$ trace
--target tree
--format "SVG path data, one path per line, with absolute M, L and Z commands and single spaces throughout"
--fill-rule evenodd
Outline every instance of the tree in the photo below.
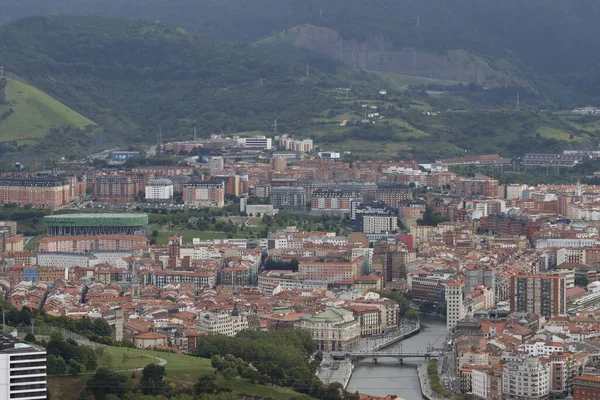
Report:
M 242 371 L 241 377 L 247 380 L 252 383 L 256 383 L 260 378 L 260 373 L 253 368 L 249 366 Z
M 47 371 L 48 375 L 61 375 L 66 373 L 67 366 L 63 358 L 52 354 L 48 354 L 47 359 Z
M 216 383 L 216 378 L 214 374 L 204 374 L 199 377 L 194 387 L 195 393 L 200 395 L 205 394 L 213 394 L 218 393 L 220 388 Z
M 163 379 L 166 374 L 166 370 L 164 366 L 158 365 L 153 363 L 144 367 L 140 381 L 140 386 L 143 393 L 155 395 L 159 393 L 162 389 L 164 385 Z
M 99 336 L 111 336 L 112 334 L 112 330 L 110 326 L 107 321 L 101 318 L 95 319 L 92 325 L 92 331 Z
M 129 391 L 129 387 L 126 384 L 126 378 L 118 373 L 114 373 L 105 368 L 101 368 L 88 380 L 87 384 L 86 391 L 93 395 L 95 400 L 106 400 L 107 395 L 111 394 L 119 398 L 123 397 L 124 394 Z
M 82 369 L 82 368 L 81 364 L 80 364 L 73 359 L 70 359 L 68 363 L 67 364 L 69 372 L 72 376 L 77 376 L 81 373 Z
M 28 332 L 24 339 L 27 342 L 31 343 L 35 343 L 36 342 L 36 338 L 35 335 L 30 332 L 29 334 Z

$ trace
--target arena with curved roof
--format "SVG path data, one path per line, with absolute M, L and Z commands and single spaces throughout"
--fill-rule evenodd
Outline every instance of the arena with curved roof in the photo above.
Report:
M 79 214 L 73 214 L 53 215 L 44 217 L 44 221 L 47 226 L 47 234 L 51 236 L 110 235 L 145 235 L 148 222 L 148 215 L 140 213 L 81 213 Z

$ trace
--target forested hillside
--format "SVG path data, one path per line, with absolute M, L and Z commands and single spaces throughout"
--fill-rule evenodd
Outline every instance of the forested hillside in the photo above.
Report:
M 196 125 L 201 134 L 226 131 L 234 132 L 270 129 L 276 118 L 280 129 L 292 130 L 307 127 L 312 117 L 317 115 L 334 101 L 326 89 L 341 84 L 336 78 L 311 67 L 307 78 L 305 62 L 289 57 L 279 56 L 270 50 L 225 42 L 158 22 L 123 20 L 94 17 L 30 17 L 3 26 L 0 30 L 0 58 L 6 70 L 14 72 L 104 128 L 109 139 L 152 142 L 161 127 L 165 139 L 189 136 Z M 335 69 L 335 62 L 328 67 Z
M 442 52 L 453 50 L 463 50 L 482 57 L 498 70 L 524 79 L 558 106 L 567 106 L 597 101 L 600 85 L 600 43 L 596 40 L 600 15 L 600 3 L 585 0 L 379 0 L 370 2 L 358 0 L 257 0 L 181 0 L 173 3 L 160 0 L 56 0 L 51 2 L 43 0 L 0 1 L 2 11 L 0 22 L 33 14 L 72 13 L 137 17 L 163 20 L 196 31 L 239 42 L 251 42 L 302 24 L 309 24 L 331 28 L 338 32 L 343 39 L 363 41 L 377 37 L 391 44 L 395 50 Z

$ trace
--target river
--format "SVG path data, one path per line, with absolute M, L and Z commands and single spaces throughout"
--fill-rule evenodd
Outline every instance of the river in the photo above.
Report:
M 362 393 L 380 396 L 391 394 L 397 395 L 407 400 L 418 400 L 422 399 L 418 381 L 416 368 L 423 360 L 414 359 L 406 360 L 402 365 L 396 360 L 388 360 L 382 359 L 376 365 L 371 361 L 357 362 L 353 373 L 346 390 L 353 392 L 358 391 Z M 395 344 L 382 351 L 426 351 L 429 344 L 436 348 L 443 348 L 447 332 L 444 318 L 421 315 L 421 330 L 417 335 Z

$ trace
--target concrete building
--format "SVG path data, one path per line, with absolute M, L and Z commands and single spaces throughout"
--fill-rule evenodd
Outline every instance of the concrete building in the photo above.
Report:
M 412 188 L 409 186 L 404 184 L 390 183 L 381 183 L 378 184 L 374 194 L 374 200 L 383 202 L 390 207 L 397 209 L 401 206 L 403 202 L 412 199 Z
M 211 175 L 213 175 L 224 170 L 224 161 L 223 157 L 211 157 L 209 160 L 209 171 Z
M 502 379 L 503 394 L 505 399 L 510 400 L 525 400 L 548 399 L 550 388 L 550 365 L 536 357 L 528 357 L 519 362 L 509 362 L 503 370 Z
M 351 200 L 363 197 L 359 191 L 345 190 L 317 189 L 312 193 L 311 208 L 313 212 L 328 213 L 342 213 L 349 214 L 350 212 Z
M 566 288 L 566 281 L 565 277 L 559 274 L 518 274 L 512 277 L 510 304 L 512 312 L 521 312 L 535 314 L 541 314 L 547 318 L 565 315 L 567 311 Z
M 361 275 L 362 265 L 364 260 L 362 256 L 349 262 L 339 262 L 335 261 L 325 262 L 301 261 L 298 270 L 300 279 L 324 281 L 330 284 L 353 285 L 356 279 Z
M 39 400 L 45 400 L 47 397 L 46 364 L 47 360 L 46 352 L 38 349 L 31 345 L 21 342 L 17 339 L 10 336 L 0 336 L 0 399 Z
M 154 332 L 145 332 L 134 337 L 134 343 L 136 348 L 144 349 L 156 347 L 167 347 L 168 343 L 168 336 L 160 333 Z
M 258 148 L 266 150 L 272 150 L 272 139 L 264 136 L 253 136 L 255 137 L 243 138 L 237 138 L 237 142 L 239 146 L 249 148 Z
M 143 236 L 125 235 L 100 235 L 96 236 L 51 236 L 40 239 L 37 244 L 37 251 L 44 252 L 78 253 L 82 253 L 94 251 L 116 251 L 140 249 L 144 249 L 148 247 L 149 239 Z
M 138 179 L 136 176 L 126 175 L 112 176 L 99 176 L 95 178 L 92 189 L 93 189 L 93 196 L 96 201 L 120 203 L 125 203 L 134 202 L 142 188 Z
M 447 309 L 446 321 L 448 330 L 453 330 L 457 323 L 465 317 L 466 313 L 464 302 L 464 283 L 455 281 L 446 283 L 446 288 L 445 297 Z
M 228 336 L 235 336 L 239 331 L 246 330 L 249 328 L 247 316 L 243 315 L 239 315 L 236 308 L 231 314 L 223 312 L 210 312 L 210 311 L 199 313 L 197 330 L 206 334 L 218 334 Z
M 145 196 L 146 200 L 152 201 L 159 200 L 164 200 L 168 201 L 173 199 L 174 188 L 173 183 L 171 180 L 164 178 L 155 178 L 150 180 L 146 183 L 145 190 Z
M 356 223 L 355 221 L 356 230 L 368 234 L 394 233 L 398 231 L 398 218 L 395 214 L 389 213 L 359 213 L 356 217 Z
M 225 201 L 225 183 L 221 181 L 193 181 L 193 180 L 184 185 L 183 190 L 183 198 L 184 204 L 191 206 L 204 207 L 208 207 L 223 208 Z
M 270 201 L 274 208 L 279 209 L 305 209 L 307 205 L 307 200 L 304 188 L 300 187 L 273 187 L 270 191 Z
M 487 286 L 493 292 L 495 292 L 496 278 L 496 272 L 490 267 L 470 267 L 466 269 L 465 292 L 469 292 L 476 286 Z
M 334 308 L 330 308 L 309 318 L 303 320 L 296 324 L 296 326 L 310 331 L 316 344 L 317 350 L 326 351 L 346 351 L 356 347 L 359 343 L 361 333 L 361 329 L 359 320 L 355 319 L 353 312 L 345 308 L 339 307 Z
M 464 177 L 456 179 L 452 182 L 451 190 L 453 194 L 460 196 L 475 196 L 498 197 L 499 190 L 498 181 L 495 179 L 482 175 L 478 175 L 472 178 Z

